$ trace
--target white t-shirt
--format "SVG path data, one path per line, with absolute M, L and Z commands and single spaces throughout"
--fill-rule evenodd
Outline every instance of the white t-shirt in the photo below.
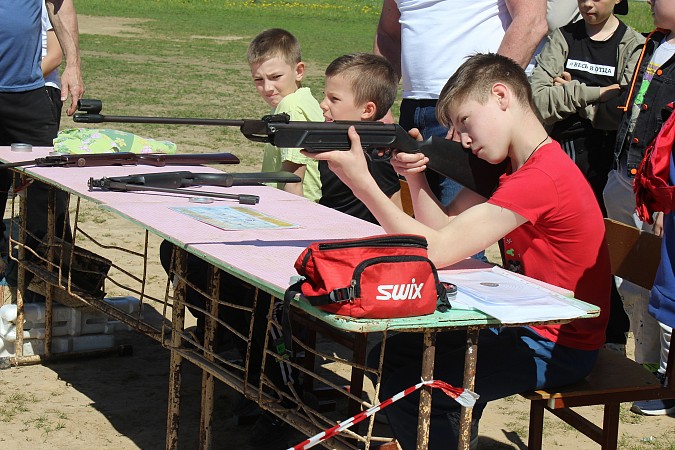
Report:
M 427 99 L 436 99 L 448 79 L 467 58 L 476 53 L 496 52 L 511 21 L 506 5 L 504 0 L 396 0 L 400 12 L 401 40 L 402 98 Z
M 581 16 L 578 9 L 578 2 L 569 0 L 547 0 L 547 16 L 546 16 L 549 34 L 555 30 L 573 21 L 581 20 Z M 538 46 L 530 62 L 525 70 L 527 75 L 530 76 L 536 64 L 535 58 L 542 50 L 544 46 L 549 40 L 545 37 Z
M 43 1 L 42 3 L 42 31 L 41 35 L 42 43 L 42 57 L 44 58 L 47 53 L 47 31 L 54 29 L 50 21 L 46 7 Z M 56 69 L 45 76 L 45 85 L 54 87 L 60 90 L 61 88 L 60 77 L 57 69 Z

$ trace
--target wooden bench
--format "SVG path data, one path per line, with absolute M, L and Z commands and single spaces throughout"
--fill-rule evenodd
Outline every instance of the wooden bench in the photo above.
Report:
M 538 390 L 520 394 L 531 401 L 528 446 L 532 450 L 542 449 L 544 410 L 549 411 L 599 444 L 602 449 L 617 449 L 620 403 L 645 400 L 675 398 L 675 386 L 673 371 L 674 351 L 669 354 L 666 377 L 668 387 L 662 387 L 656 378 L 641 365 L 614 351 L 601 349 L 595 368 L 583 381 L 566 387 Z M 612 273 L 646 288 L 651 289 L 660 257 L 660 238 L 614 221 L 605 218 L 608 245 L 610 252 Z M 602 427 L 593 423 L 571 408 L 603 404 L 604 408 Z

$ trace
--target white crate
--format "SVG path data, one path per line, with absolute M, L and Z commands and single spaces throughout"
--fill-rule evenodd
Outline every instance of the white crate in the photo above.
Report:
M 83 335 L 88 334 L 97 334 L 101 333 L 108 334 L 123 330 L 129 331 L 131 328 L 119 320 L 114 320 L 102 313 L 96 312 L 83 311 L 81 315 L 79 334 Z M 140 301 L 134 297 L 128 296 L 116 297 L 105 298 L 104 301 L 122 312 L 132 315 L 137 315 L 140 307 Z
M 81 326 L 81 314 L 79 310 L 61 305 L 54 305 L 52 309 L 52 336 L 79 335 Z M 45 305 L 37 303 L 28 303 L 24 305 L 24 324 L 23 339 L 44 339 L 45 333 Z M 16 335 L 17 305 L 11 304 L 0 307 L 0 335 L 3 339 L 12 341 L 16 340 Z
M 114 320 L 100 312 L 93 312 L 87 309 L 71 308 L 63 305 L 55 304 L 52 309 L 52 353 L 73 352 L 95 350 L 111 348 L 114 344 L 114 338 L 112 334 L 117 331 L 132 329 L 120 321 Z M 44 354 L 45 320 L 45 305 L 38 303 L 24 304 L 24 355 Z M 14 355 L 15 350 L 17 309 L 17 305 L 5 305 L 0 308 L 0 357 Z M 140 306 L 140 301 L 133 296 L 105 298 L 105 302 L 128 314 L 139 314 Z

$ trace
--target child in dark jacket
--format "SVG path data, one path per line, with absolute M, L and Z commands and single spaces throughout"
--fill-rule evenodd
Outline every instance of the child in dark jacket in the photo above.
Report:
M 648 36 L 628 91 L 623 114 L 618 130 L 614 158 L 615 169 L 610 172 L 603 194 L 608 217 L 643 230 L 660 234 L 661 230 L 641 221 L 634 212 L 636 206 L 632 183 L 646 148 L 658 133 L 670 112 L 663 108 L 675 98 L 675 34 L 669 30 L 675 30 L 675 4 L 671 2 L 650 2 L 653 13 L 654 23 L 657 29 Z M 630 319 L 630 328 L 635 338 L 635 360 L 653 371 L 657 370 L 661 351 L 659 323 L 648 313 L 649 291 L 617 278 L 617 284 L 624 304 L 624 308 Z
M 569 24 L 552 32 L 547 43 L 537 57 L 537 64 L 530 78 L 534 101 L 540 115 L 552 138 L 558 141 L 589 181 L 604 213 L 602 193 L 612 166 L 616 132 L 621 118 L 620 97 L 621 90 L 628 87 L 638 60 L 644 37 L 614 16 L 627 1 L 616 4 L 614 0 L 605 0 L 590 2 L 579 0 L 579 11 L 584 19 Z
M 578 0 L 578 8 L 583 20 L 571 23 L 552 32 L 547 43 L 537 57 L 537 64 L 530 78 L 534 101 L 540 115 L 552 138 L 558 141 L 586 177 L 605 216 L 606 212 L 602 193 L 613 164 L 617 130 L 621 117 L 621 91 L 627 89 L 632 77 L 645 39 L 641 34 L 624 24 L 615 14 L 625 14 L 629 11 L 627 1 L 605 0 L 591 2 Z M 625 353 L 629 320 L 624 310 L 623 303 L 617 289 L 613 287 L 610 318 L 606 334 L 606 347 Z

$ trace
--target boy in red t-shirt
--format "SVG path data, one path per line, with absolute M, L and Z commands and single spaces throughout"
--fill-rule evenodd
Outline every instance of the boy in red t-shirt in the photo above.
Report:
M 568 324 L 481 330 L 475 389 L 480 397 L 474 409 L 473 439 L 477 439 L 477 423 L 487 402 L 532 389 L 570 384 L 584 378 L 594 366 L 598 349 L 603 345 L 609 305 L 610 271 L 602 214 L 583 175 L 555 141 L 551 140 L 535 114 L 530 86 L 524 71 L 513 60 L 496 54 L 477 54 L 467 60 L 449 80 L 440 95 L 436 111 L 440 122 L 455 129 L 463 145 L 484 160 L 496 164 L 509 158 L 510 166 L 490 200 L 464 189 L 446 209 L 433 197 L 423 173 L 429 158 L 421 154 L 396 153 L 391 161 L 394 168 L 409 181 L 416 219 L 406 215 L 381 193 L 364 169 L 365 159 L 358 134 L 350 128 L 351 150 L 320 153 L 313 157 L 327 160 L 331 168 L 365 204 L 388 233 L 412 233 L 425 236 L 429 244 L 429 256 L 439 268 L 460 261 L 504 238 L 506 266 L 537 279 L 574 291 L 577 298 L 599 306 L 602 312 L 597 319 L 574 320 Z M 388 342 L 384 369 L 380 396 L 384 399 L 418 382 L 421 371 L 421 343 L 415 343 L 419 336 L 405 333 L 390 338 L 398 342 Z M 454 448 L 458 439 L 459 405 L 441 393 L 433 394 L 429 448 Z M 465 343 L 465 332 L 450 332 L 439 335 L 434 377 L 458 386 L 462 384 Z M 414 448 L 416 436 L 417 397 L 409 395 L 385 410 L 395 436 L 404 448 Z

